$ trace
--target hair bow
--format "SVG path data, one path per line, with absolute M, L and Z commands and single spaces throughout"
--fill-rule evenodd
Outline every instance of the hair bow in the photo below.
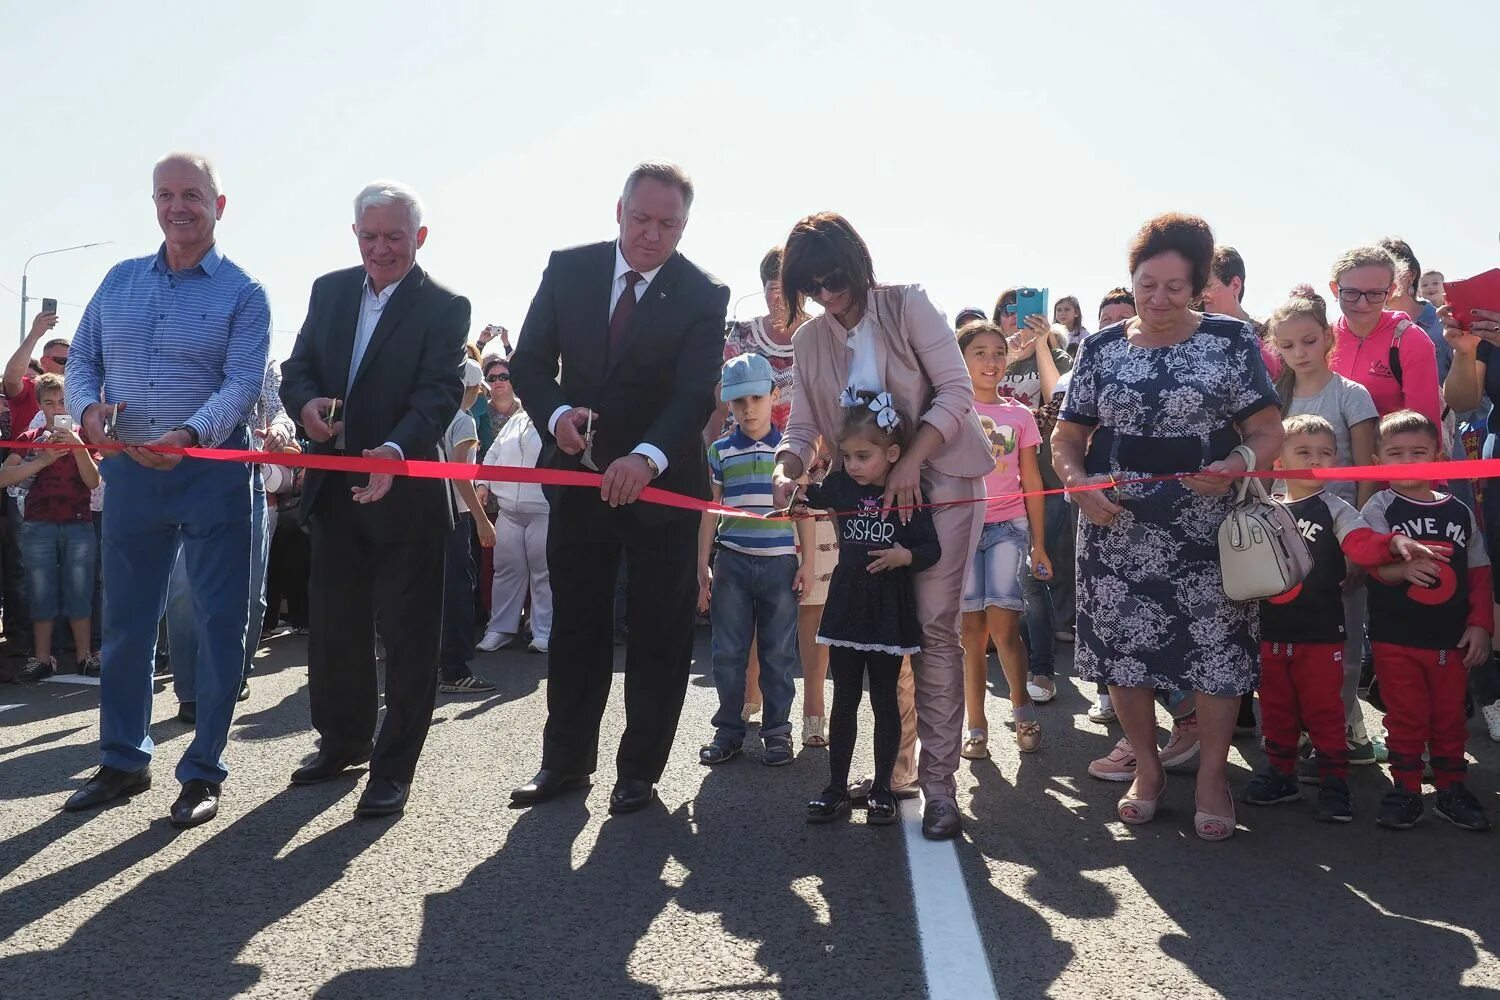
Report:
M 877 426 L 890 432 L 900 425 L 900 416 L 894 406 L 894 402 L 889 392 L 881 392 L 867 398 L 851 385 L 845 388 L 840 399 L 841 405 L 846 408 L 865 406 L 877 415 Z

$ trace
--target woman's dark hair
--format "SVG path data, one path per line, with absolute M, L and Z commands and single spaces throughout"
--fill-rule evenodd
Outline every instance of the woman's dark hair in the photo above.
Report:
M 1008 353 L 1008 345 L 1006 336 L 1003 330 L 995 321 L 976 320 L 966 324 L 958 333 L 957 340 L 961 352 L 966 351 L 968 346 L 981 334 L 992 334 L 999 338 L 1002 347 L 1002 351 Z
M 1006 306 L 1014 306 L 1018 300 L 1018 288 L 1011 287 L 1002 292 L 996 301 L 992 316 L 992 322 L 999 324 Z
M 509 373 L 510 367 L 508 359 L 499 355 L 490 355 L 484 358 L 482 365 L 482 373 L 487 376 L 491 368 L 497 365 L 503 365 Z
M 883 447 L 895 444 L 904 450 L 908 437 L 908 417 L 897 409 L 898 423 L 893 429 L 880 426 L 878 412 L 870 408 L 868 404 L 878 394 L 861 390 L 857 395 L 860 400 L 860 405 L 845 408 L 843 420 L 838 435 L 839 443 L 857 436 Z
M 836 271 L 845 276 L 853 301 L 862 302 L 875 283 L 875 272 L 867 245 L 847 220 L 836 212 L 822 212 L 805 217 L 794 226 L 785 243 L 780 271 L 783 295 L 787 310 L 786 322 L 790 328 L 802 317 L 805 298 L 802 289 L 815 279 L 827 277 Z
M 1114 304 L 1127 304 L 1134 310 L 1136 306 L 1133 292 L 1130 288 L 1118 287 L 1106 293 L 1100 303 L 1098 311 L 1101 315 L 1105 308 Z
M 1176 252 L 1188 260 L 1191 266 L 1192 295 L 1196 298 L 1202 294 L 1211 275 L 1215 245 L 1213 232 L 1208 223 L 1199 217 L 1178 213 L 1168 213 L 1156 217 L 1144 224 L 1131 242 L 1128 253 L 1129 271 L 1133 276 L 1142 263 L 1163 253 Z
M 1059 299 L 1054 306 L 1053 317 L 1055 323 L 1058 308 L 1065 304 L 1071 305 L 1074 311 L 1074 320 L 1067 328 L 1070 334 L 1077 334 L 1082 329 L 1082 319 L 1081 304 L 1076 296 L 1069 295 Z
M 778 246 L 770 249 L 763 257 L 759 266 L 759 272 L 761 280 L 763 286 L 779 279 L 781 271 L 783 258 L 783 248 Z

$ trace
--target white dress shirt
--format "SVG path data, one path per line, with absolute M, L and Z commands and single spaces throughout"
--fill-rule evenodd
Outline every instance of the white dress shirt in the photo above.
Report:
M 846 345 L 851 352 L 848 373 L 848 385 L 857 390 L 879 393 L 884 391 L 880 375 L 873 319 L 868 305 L 860 320 L 848 334 Z
M 395 291 L 405 279 L 405 275 L 378 293 L 374 292 L 367 274 L 363 285 L 355 337 L 353 345 L 344 402 L 346 408 L 349 393 L 357 376 L 360 365 L 385 308 Z M 395 450 L 401 459 L 405 458 L 403 449 L 394 441 L 386 441 L 385 445 Z M 342 450 L 346 446 L 342 432 L 335 445 Z
M 610 299 L 609 315 L 613 317 L 614 309 L 625 289 L 627 272 L 633 270 L 624 257 L 617 240 L 616 245 L 616 261 Z M 667 458 L 660 449 L 643 441 L 632 450 L 632 454 L 640 454 L 649 458 L 654 462 L 659 472 L 664 472 L 668 464 Z M 634 290 L 637 304 L 645 294 L 661 267 L 640 273 L 643 280 L 636 283 Z M 548 428 L 555 438 L 557 420 L 574 407 L 565 404 L 557 408 L 549 418 Z

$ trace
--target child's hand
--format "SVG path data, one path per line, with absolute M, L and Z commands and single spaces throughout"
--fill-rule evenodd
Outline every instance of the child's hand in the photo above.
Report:
M 1469 626 L 1465 630 L 1457 646 L 1465 652 L 1463 660 L 1465 667 L 1471 669 L 1479 665 L 1489 658 L 1491 651 L 1491 637 L 1481 626 Z
M 1423 558 L 1419 558 L 1407 563 L 1393 565 L 1392 569 L 1397 579 L 1413 585 L 1425 587 L 1435 587 L 1440 580 L 1441 570 L 1435 561 Z
M 872 558 L 867 568 L 869 573 L 878 573 L 897 568 L 908 566 L 912 563 L 912 556 L 910 551 L 898 543 L 893 543 L 892 548 L 880 550 L 872 550 L 870 554 Z
M 1392 554 L 1406 561 L 1426 559 L 1430 561 L 1449 562 L 1448 552 L 1421 544 L 1413 539 L 1400 534 L 1395 534 L 1390 543 L 1390 550 Z
M 794 578 L 793 589 L 798 596 L 799 603 L 805 601 L 815 588 L 817 579 L 815 559 L 809 558 L 802 562 Z
M 81 440 L 73 429 L 64 427 L 65 428 L 54 428 L 51 432 L 52 440 L 60 443 L 77 444 L 82 444 Z
M 697 608 L 698 613 L 703 614 L 708 612 L 711 598 L 712 580 L 712 572 L 708 564 L 699 566 L 698 572 L 699 594 Z
M 1031 549 L 1032 575 L 1039 580 L 1051 580 L 1053 576 L 1053 571 L 1050 559 L 1044 547 L 1040 545 L 1033 545 Z

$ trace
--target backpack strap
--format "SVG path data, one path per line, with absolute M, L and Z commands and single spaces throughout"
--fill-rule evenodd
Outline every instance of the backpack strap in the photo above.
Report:
M 1389 351 L 1388 364 L 1393 376 L 1398 384 L 1398 388 L 1404 389 L 1403 370 L 1400 358 L 1399 349 L 1402 336 L 1407 328 L 1412 325 L 1410 319 L 1402 319 L 1397 322 Z

